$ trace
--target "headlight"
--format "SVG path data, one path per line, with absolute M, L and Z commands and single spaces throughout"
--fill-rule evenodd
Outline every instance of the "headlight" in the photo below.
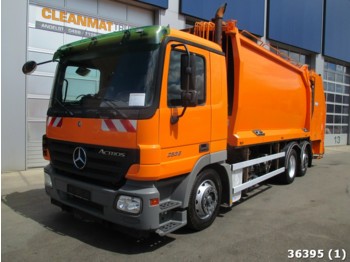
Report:
M 48 173 L 44 172 L 44 176 L 45 186 L 51 187 L 52 189 L 52 181 L 50 175 Z
M 140 198 L 136 197 L 127 196 L 123 195 L 118 196 L 118 200 L 116 206 L 117 209 L 122 211 L 134 214 L 138 214 L 141 212 L 142 202 Z

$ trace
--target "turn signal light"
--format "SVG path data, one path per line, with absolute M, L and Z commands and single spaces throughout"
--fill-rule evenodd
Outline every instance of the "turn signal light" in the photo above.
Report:
M 159 205 L 159 198 L 153 198 L 155 199 L 150 199 L 150 206 L 155 206 Z

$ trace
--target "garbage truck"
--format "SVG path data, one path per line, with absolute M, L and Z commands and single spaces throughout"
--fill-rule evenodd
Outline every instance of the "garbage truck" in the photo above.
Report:
M 186 225 L 197 231 L 210 227 L 218 214 L 220 206 L 232 207 L 250 189 L 270 179 L 286 184 L 292 183 L 296 176 L 304 176 L 313 159 L 322 157 L 324 153 L 325 102 L 322 78 L 305 65 L 298 65 L 292 62 L 248 32 L 239 30 L 234 20 L 223 21 L 225 5 L 218 9 L 215 19 L 209 22 L 197 22 L 192 28 L 181 31 L 162 26 L 146 26 L 92 37 L 61 46 L 54 54 L 52 60 L 40 63 L 29 61 L 22 67 L 23 73 L 30 74 L 39 64 L 56 61 L 57 67 L 47 114 L 46 133 L 43 137 L 43 156 L 50 162 L 44 169 L 45 189 L 52 203 L 67 211 L 86 215 L 118 226 L 130 232 L 156 233 L 163 236 Z

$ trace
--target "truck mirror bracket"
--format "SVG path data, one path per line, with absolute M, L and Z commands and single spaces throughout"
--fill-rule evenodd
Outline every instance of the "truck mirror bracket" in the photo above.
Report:
M 170 122 L 172 125 L 176 124 L 183 115 L 184 115 L 187 108 L 188 107 L 184 107 L 181 114 L 179 115 L 171 115 Z
M 36 70 L 37 66 L 48 63 L 53 62 L 59 62 L 56 60 L 50 60 L 38 63 L 32 60 L 31 61 L 27 61 L 22 67 L 22 72 L 27 75 L 32 73 Z

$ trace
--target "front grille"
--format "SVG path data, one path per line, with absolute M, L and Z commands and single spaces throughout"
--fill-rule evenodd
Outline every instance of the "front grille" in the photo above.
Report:
M 132 164 L 139 163 L 139 150 L 135 149 L 115 148 L 102 146 L 83 144 L 74 143 L 48 139 L 48 144 L 51 160 L 51 164 L 55 170 L 61 174 L 77 180 L 115 188 L 122 185 L 125 181 L 125 176 L 127 171 Z M 86 153 L 86 164 L 84 168 L 80 169 L 75 166 L 73 162 L 73 152 L 78 147 L 83 148 Z M 106 155 L 106 151 L 110 155 Z

